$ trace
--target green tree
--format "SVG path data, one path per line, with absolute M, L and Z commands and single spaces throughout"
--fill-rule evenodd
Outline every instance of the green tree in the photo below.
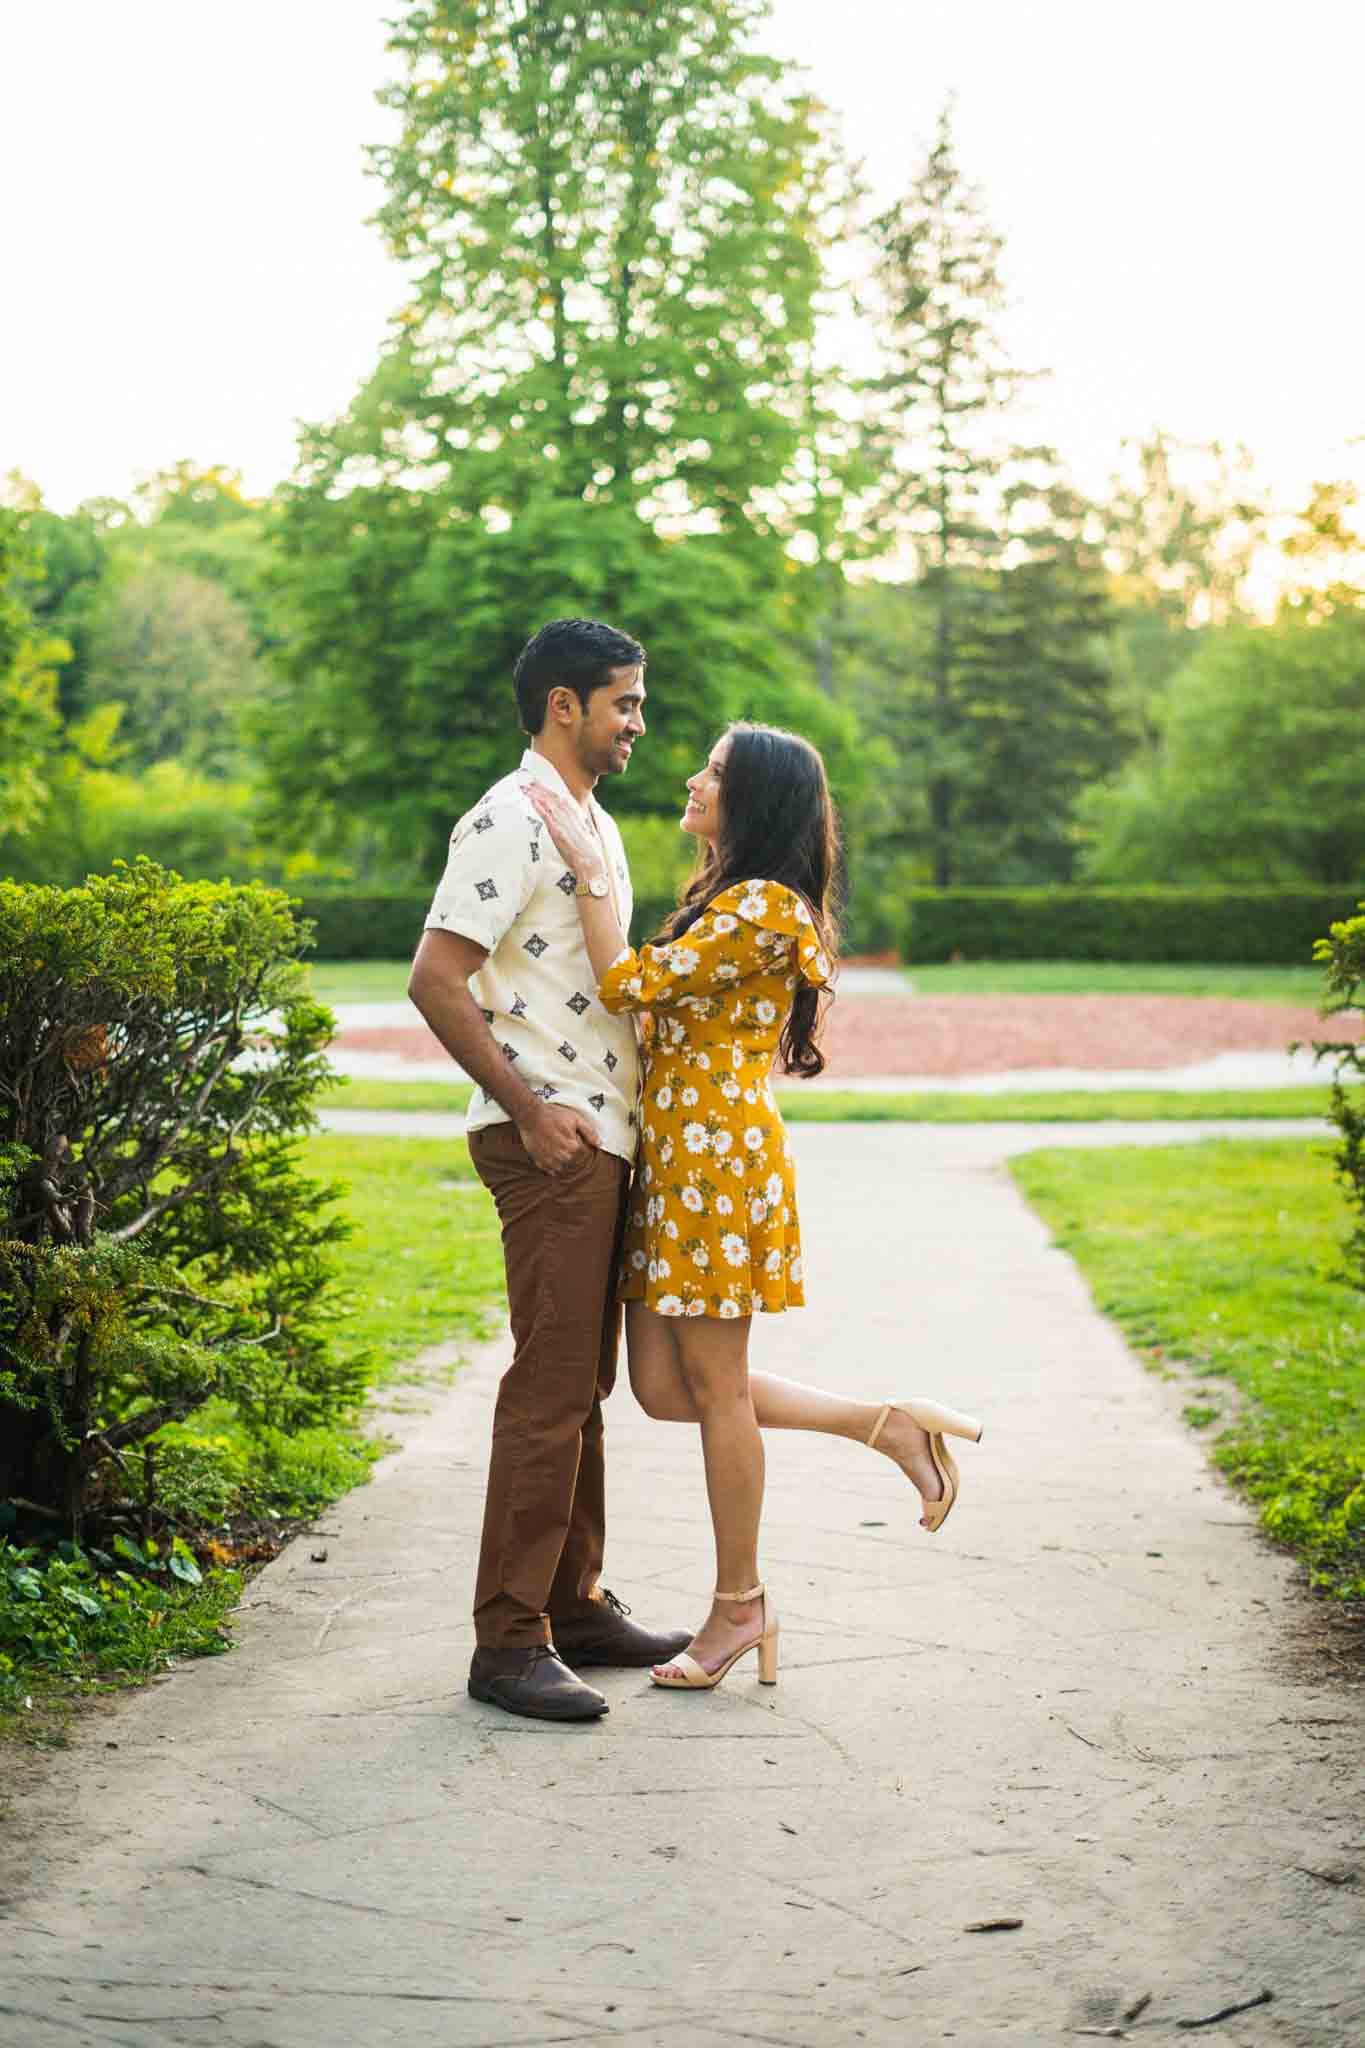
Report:
M 38 632 L 27 596 L 41 573 L 41 558 L 31 535 L 31 510 L 0 503 L 0 834 L 21 834 L 31 827 L 43 804 L 49 767 L 58 729 L 56 671 L 70 651 L 64 642 Z
M 414 283 L 380 367 L 342 421 L 311 433 L 282 521 L 288 634 L 277 689 L 259 727 L 271 772 L 278 830 L 315 845 L 345 846 L 361 819 L 375 826 L 390 862 L 430 870 L 456 815 L 508 760 L 513 745 L 509 670 L 520 646 L 546 616 L 591 612 L 636 633 L 651 650 L 655 735 L 620 797 L 628 809 L 665 811 L 718 725 L 744 711 L 798 721 L 855 767 L 849 717 L 805 687 L 797 646 L 812 593 L 786 553 L 785 481 L 802 433 L 803 370 L 820 267 L 818 175 L 828 153 L 817 108 L 786 90 L 778 63 L 748 46 L 759 0 L 540 0 L 433 0 L 403 8 L 391 39 L 401 76 L 383 96 L 399 117 L 398 140 L 373 154 L 387 193 L 378 220 Z
M 259 688 L 260 672 L 248 616 L 224 587 L 186 570 L 152 565 L 110 577 L 93 612 L 88 635 L 87 702 L 94 708 L 117 703 L 125 709 L 119 737 L 132 763 L 141 767 L 176 757 L 205 772 L 226 773 L 240 766 L 242 715 Z
M 947 108 L 923 168 L 904 197 L 874 223 L 882 314 L 883 369 L 869 386 L 880 431 L 895 445 L 873 515 L 891 542 L 914 555 L 919 577 L 905 601 L 906 629 L 899 651 L 875 647 L 854 658 L 855 671 L 889 652 L 894 687 L 878 689 L 871 724 L 900 746 L 911 785 L 900 804 L 899 834 L 919 834 L 933 881 L 1050 878 L 1070 868 L 1070 806 L 1086 779 L 1112 766 L 1119 743 L 1103 637 L 1107 624 L 1102 574 L 1086 508 L 1064 487 L 1049 451 L 1018 446 L 1005 432 L 1007 413 L 1024 377 L 1008 363 L 999 331 L 1001 243 L 958 162 Z
M 1315 482 L 1309 499 L 1282 544 L 1282 553 L 1293 567 L 1295 578 L 1284 596 L 1287 609 L 1312 619 L 1324 619 L 1337 610 L 1365 606 L 1365 531 L 1361 523 L 1361 493 L 1353 483 L 1341 481 Z
M 1102 510 L 1106 556 L 1125 600 L 1155 606 L 1185 627 L 1224 624 L 1246 615 L 1245 586 L 1256 551 L 1266 536 L 1266 504 L 1253 478 L 1250 454 L 1242 445 L 1230 450 L 1218 441 L 1205 444 L 1184 442 L 1157 429 L 1146 438 L 1125 443 L 1125 469 L 1113 478 Z
M 171 758 L 140 772 L 128 768 L 117 740 L 122 708 L 113 704 L 67 724 L 47 773 L 45 799 L 24 834 L 0 834 L 0 874 L 16 881 L 67 887 L 141 854 L 190 878 L 296 880 L 310 870 L 303 858 L 286 863 L 258 831 L 258 795 L 247 782 L 206 776 Z
M 221 587 L 246 616 L 256 653 L 274 645 L 277 636 L 272 589 L 275 564 L 273 503 L 246 497 L 239 473 L 215 464 L 204 469 L 184 460 L 167 470 L 156 472 L 133 493 L 130 519 L 119 523 L 111 537 L 114 560 L 126 567 L 150 567 L 187 574 Z
M 272 692 L 255 726 L 271 766 L 270 827 L 284 843 L 336 855 L 354 846 L 356 819 L 367 822 L 395 876 L 429 875 L 441 862 L 452 821 L 514 760 L 517 743 L 510 677 L 515 658 L 534 624 L 550 616 L 596 614 L 638 633 L 650 653 L 650 738 L 611 801 L 636 811 L 675 816 L 682 786 L 717 730 L 733 715 L 794 722 L 826 749 L 844 797 L 856 791 L 861 774 L 851 717 L 811 688 L 785 636 L 781 595 L 763 594 L 744 558 L 715 537 L 662 539 L 629 511 L 552 499 L 530 506 L 501 534 L 462 520 L 442 521 L 427 494 L 379 486 L 344 501 L 355 527 L 344 546 L 337 536 L 337 505 L 317 493 L 300 497 L 288 526 L 299 560 L 284 686 Z
M 1365 873 L 1365 811 L 1359 796 L 1365 780 L 1365 616 L 1345 610 L 1321 622 L 1290 615 L 1272 627 L 1232 626 L 1207 639 L 1171 684 L 1161 716 L 1161 741 L 1155 759 L 1140 759 L 1112 786 L 1094 790 L 1084 804 L 1088 876 L 1100 882 L 1355 882 Z
M 1138 753 L 1151 757 L 1158 744 L 1162 701 L 1174 675 L 1192 658 L 1203 632 L 1248 616 L 1246 587 L 1256 554 L 1266 539 L 1267 509 L 1245 448 L 1183 441 L 1160 430 L 1124 444 L 1123 462 L 1098 510 L 1116 610 L 1111 644 L 1117 708 Z
M 401 121 L 399 140 L 372 153 L 387 194 L 377 220 L 415 280 L 395 341 L 359 411 L 363 469 L 439 481 L 449 504 L 510 514 L 550 490 L 580 502 L 648 506 L 677 522 L 700 510 L 743 534 L 752 526 L 752 494 L 779 478 L 793 447 L 798 394 L 794 347 L 809 336 L 821 254 L 811 233 L 813 157 L 822 166 L 826 151 L 814 103 L 786 91 L 779 63 L 748 46 L 763 0 L 538 0 L 418 0 L 402 9 L 390 41 L 404 74 L 380 96 Z
M 1088 533 L 1090 509 L 1059 485 L 1036 508 L 1044 515 L 1009 560 L 986 574 L 961 647 L 957 678 L 963 753 L 957 774 L 961 798 L 955 851 L 961 880 L 970 885 L 1006 885 L 1071 880 L 1080 848 L 1074 812 L 1085 791 L 1114 770 L 1128 749 L 1114 709 L 1110 634 L 1113 616 L 1098 550 Z
M 108 549 L 99 523 L 81 510 L 69 516 L 58 515 L 44 505 L 36 488 L 15 477 L 10 486 L 26 500 L 26 523 L 30 549 L 30 571 L 22 580 L 22 594 L 38 630 L 65 643 L 69 651 L 59 673 L 57 707 L 63 721 L 80 714 L 85 710 L 91 612 L 108 569 Z

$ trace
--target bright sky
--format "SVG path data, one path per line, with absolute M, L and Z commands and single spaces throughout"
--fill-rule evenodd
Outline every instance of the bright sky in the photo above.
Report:
M 1281 507 L 1300 502 L 1314 476 L 1365 476 L 1365 267 L 1358 262 L 1362 193 L 1359 96 L 1365 69 L 1365 6 L 1345 0 L 1144 0 L 775 0 L 766 45 L 805 64 L 884 201 L 897 195 L 921 156 L 947 93 L 957 91 L 959 153 L 1005 239 L 1014 359 L 1055 372 L 1028 425 L 1061 448 L 1082 487 L 1102 487 L 1124 439 L 1160 425 L 1184 439 L 1245 441 Z M 0 17 L 0 182 L 8 215 L 0 248 L 7 308 L 0 334 L 0 469 L 27 472 L 60 511 L 95 493 L 124 494 L 139 477 L 182 458 L 241 468 L 251 490 L 266 490 L 292 467 L 294 423 L 341 409 L 372 364 L 401 285 L 365 218 L 377 201 L 360 152 L 383 128 L 371 95 L 385 74 L 383 0 L 122 0 L 71 0 L 64 7 L 6 7 Z

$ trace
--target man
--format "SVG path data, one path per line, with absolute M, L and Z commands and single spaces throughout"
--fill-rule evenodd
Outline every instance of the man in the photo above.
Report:
M 604 623 L 568 618 L 544 626 L 522 651 L 514 675 L 521 726 L 531 739 L 518 770 L 493 786 L 457 825 L 409 980 L 409 995 L 442 1043 L 475 1084 L 467 1119 L 471 1157 L 500 1214 L 515 1352 L 497 1397 L 474 1611 L 476 1640 L 468 1691 L 514 1713 L 555 1720 L 590 1719 L 607 1712 L 607 1701 L 570 1667 L 666 1662 L 690 1641 L 690 1630 L 650 1634 L 599 1584 L 604 1542 L 603 1402 L 614 1381 L 619 1324 L 615 1283 L 629 1177 L 637 1140 L 638 1055 L 633 1023 L 598 1004 L 574 898 L 580 885 L 557 855 L 523 787 L 536 780 L 577 802 L 602 841 L 610 888 L 625 930 L 631 911 L 630 883 L 619 831 L 591 794 L 600 776 L 622 774 L 644 729 L 644 649 Z

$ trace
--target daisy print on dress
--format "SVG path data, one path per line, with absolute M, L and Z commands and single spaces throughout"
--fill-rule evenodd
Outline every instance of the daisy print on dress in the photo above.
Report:
M 602 981 L 598 998 L 609 1012 L 636 1011 L 651 1019 L 643 1093 L 647 1117 L 636 1185 L 640 1197 L 629 1206 L 622 1292 L 665 1315 L 732 1318 L 800 1305 L 803 1300 L 799 1231 L 791 1159 L 768 1077 L 798 976 L 822 986 L 830 973 L 804 902 L 779 884 L 750 882 L 724 891 L 680 940 L 621 954 Z

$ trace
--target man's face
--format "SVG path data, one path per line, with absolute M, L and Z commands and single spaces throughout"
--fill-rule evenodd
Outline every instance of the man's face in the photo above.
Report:
M 574 734 L 578 762 L 585 774 L 592 777 L 625 773 L 634 743 L 646 731 L 643 710 L 646 695 L 641 667 L 622 666 L 611 670 L 609 683 L 592 691 Z

